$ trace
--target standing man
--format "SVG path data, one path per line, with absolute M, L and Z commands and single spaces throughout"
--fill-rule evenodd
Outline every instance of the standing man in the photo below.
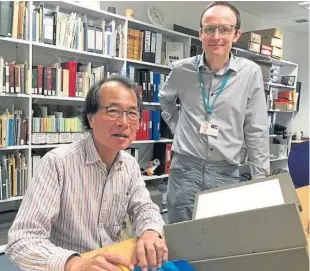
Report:
M 178 61 L 173 68 L 159 95 L 162 109 L 162 116 L 174 134 L 173 150 L 175 153 L 172 161 L 168 187 L 168 195 L 167 199 L 169 223 L 173 223 L 192 219 L 193 204 L 197 192 L 239 182 L 239 174 L 238 165 L 241 161 L 241 147 L 245 143 L 254 179 L 269 175 L 269 150 L 268 119 L 261 68 L 252 61 L 234 56 L 230 51 L 233 43 L 237 42 L 241 34 L 240 27 L 241 23 L 239 11 L 232 5 L 227 2 L 218 1 L 211 4 L 203 11 L 200 22 L 200 40 L 202 41 L 203 51 L 202 55 Z M 181 106 L 179 112 L 175 102 L 176 98 L 180 98 Z
M 140 168 L 134 157 L 124 151 L 131 143 L 134 138 L 139 125 L 140 111 L 140 97 L 135 85 L 126 78 L 117 76 L 97 82 L 89 91 L 84 105 L 83 118 L 83 123 L 90 133 L 87 138 L 63 147 L 58 148 L 49 152 L 42 158 L 39 166 L 27 190 L 15 220 L 9 232 L 9 243 L 6 249 L 6 255 L 23 270 L 58 271 L 121 271 L 119 264 L 127 267 L 130 271 L 134 269 L 133 265 L 137 265 L 146 270 L 148 265 L 154 268 L 159 267 L 168 259 L 167 248 L 161 236 L 163 232 L 163 220 L 158 208 L 151 200 L 150 196 L 140 172 Z M 131 262 L 120 255 L 109 252 L 103 252 L 89 259 L 82 258 L 79 254 L 102 247 L 118 241 L 123 227 L 126 213 L 132 216 L 138 238 L 136 248 Z

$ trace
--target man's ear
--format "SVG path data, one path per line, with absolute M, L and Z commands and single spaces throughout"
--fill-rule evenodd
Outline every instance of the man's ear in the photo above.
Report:
M 242 34 L 242 30 L 240 29 L 238 29 L 235 34 L 233 39 L 233 43 L 237 43 L 237 42 Z
M 199 32 L 199 40 L 202 41 L 202 37 L 201 32 L 202 34 L 202 29 L 200 27 Z
M 93 122 L 94 120 L 93 115 L 89 114 L 88 116 L 87 114 L 88 121 L 91 128 L 93 128 Z

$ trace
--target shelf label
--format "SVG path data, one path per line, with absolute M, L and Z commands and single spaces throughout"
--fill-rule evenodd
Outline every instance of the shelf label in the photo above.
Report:
M 32 133 L 32 144 L 46 144 L 46 134 L 44 133 Z
M 46 144 L 58 144 L 59 142 L 59 134 L 57 133 L 46 133 Z
M 59 143 L 70 143 L 72 142 L 72 138 L 71 133 L 59 133 Z

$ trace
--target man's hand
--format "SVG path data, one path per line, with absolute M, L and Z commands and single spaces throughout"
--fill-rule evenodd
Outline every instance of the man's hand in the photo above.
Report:
M 168 261 L 168 250 L 164 240 L 160 238 L 158 233 L 153 231 L 145 231 L 140 237 L 137 242 L 132 261 L 134 265 L 137 265 L 141 267 L 143 271 L 147 271 L 148 265 L 152 267 L 154 271 L 155 269 L 161 267 L 164 262 Z
M 65 266 L 65 271 L 101 271 L 99 270 L 106 271 L 119 271 L 123 270 L 119 267 L 121 265 L 127 268 L 128 270 L 133 271 L 134 267 L 130 262 L 118 254 L 106 252 L 101 252 L 96 255 L 97 256 L 91 257 L 93 258 L 86 259 L 79 257 L 73 257 L 68 260 Z

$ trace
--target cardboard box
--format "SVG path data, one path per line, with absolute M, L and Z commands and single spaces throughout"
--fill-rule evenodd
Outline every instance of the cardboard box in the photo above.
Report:
M 267 37 L 271 37 L 278 38 L 283 40 L 283 31 L 277 28 L 269 28 L 271 29 L 255 30 L 254 32 L 261 35 L 263 37 L 261 38 Z
M 276 110 L 289 111 L 293 111 L 294 109 L 294 101 L 290 101 L 285 99 L 278 99 L 274 100 L 274 107 Z
M 267 37 L 263 37 L 261 43 L 264 45 L 273 46 L 279 48 L 283 48 L 283 40 L 278 38 Z
M 247 32 L 243 33 L 237 42 L 237 45 L 244 49 L 259 53 L 260 53 L 261 36 L 260 35 L 253 32 Z
M 309 258 L 306 239 L 297 208 L 300 204 L 298 197 L 289 173 L 284 173 L 256 180 L 213 189 L 197 193 L 195 200 L 193 220 L 173 224 L 165 225 L 164 230 L 169 251 L 169 259 L 187 259 L 197 271 L 263 271 L 304 271 L 309 270 Z M 197 219 L 195 214 L 198 206 L 198 198 L 207 194 L 215 193 L 227 197 L 236 187 L 239 191 L 246 191 L 242 189 L 263 182 L 275 184 L 275 180 L 280 186 L 284 203 L 272 206 L 240 211 L 212 216 Z M 240 198 L 244 199 L 244 205 L 248 204 L 246 198 L 252 195 L 245 194 Z M 229 200 L 223 202 L 222 206 L 229 204 Z M 251 193 L 255 193 L 255 186 Z M 260 191 L 259 196 L 264 192 Z
M 261 47 L 261 51 L 260 53 L 264 55 L 271 56 L 272 56 L 272 46 L 270 46 L 262 44 Z
M 283 49 L 278 48 L 276 47 L 272 47 L 272 57 L 280 59 L 284 58 L 283 57 Z
M 260 53 L 260 45 L 261 47 L 260 43 L 256 43 L 249 41 L 251 42 L 243 41 L 242 42 L 238 42 L 237 45 L 238 47 L 251 51 L 258 53 Z
M 253 32 L 244 32 L 246 33 L 242 33 L 241 38 L 240 36 L 238 43 L 239 41 L 241 42 L 245 41 L 248 42 L 261 43 L 261 35 L 258 34 Z
M 283 91 L 279 91 L 278 94 L 278 99 L 285 99 L 289 101 L 293 101 L 293 91 L 289 91 L 285 90 Z

